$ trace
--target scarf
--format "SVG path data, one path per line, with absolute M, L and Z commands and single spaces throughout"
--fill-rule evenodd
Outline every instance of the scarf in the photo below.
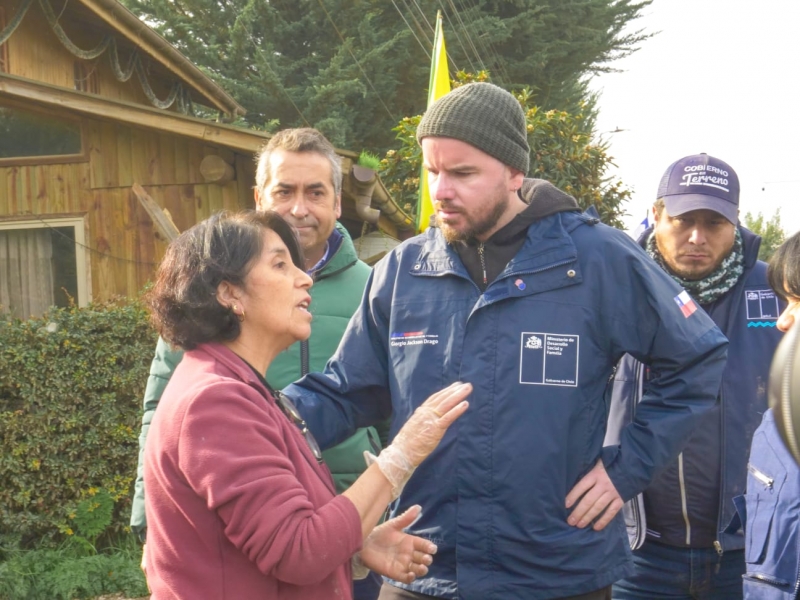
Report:
M 650 257 L 697 301 L 702 305 L 707 305 L 717 300 L 734 286 L 744 273 L 744 262 L 742 237 L 740 231 L 736 227 L 734 244 L 731 252 L 716 269 L 702 279 L 696 280 L 687 280 L 672 273 L 666 264 L 656 244 L 654 232 L 648 237 L 645 248 Z

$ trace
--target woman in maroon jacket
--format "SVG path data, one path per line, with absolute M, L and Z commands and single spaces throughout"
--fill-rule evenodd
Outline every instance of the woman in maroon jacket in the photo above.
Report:
M 336 497 L 332 478 L 306 425 L 289 400 L 273 390 L 262 376 L 275 356 L 291 344 L 309 337 L 312 318 L 309 309 L 311 280 L 303 270 L 299 247 L 290 227 L 275 213 L 218 214 L 182 234 L 168 249 L 149 299 L 153 321 L 163 338 L 187 351 L 166 389 L 151 426 L 145 452 L 145 476 L 148 537 L 146 568 L 153 599 L 351 599 L 351 561 L 406 583 L 426 573 L 436 548 L 431 542 L 402 532 L 419 513 L 420 507 L 375 528 L 388 503 L 397 496 L 416 466 L 436 447 L 448 426 L 466 410 L 470 384 L 454 385 L 429 398 L 347 492 Z

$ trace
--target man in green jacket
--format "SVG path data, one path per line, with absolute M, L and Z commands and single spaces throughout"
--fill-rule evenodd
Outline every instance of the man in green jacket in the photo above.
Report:
M 295 229 L 304 251 L 306 270 L 316 281 L 311 289 L 312 333 L 310 339 L 295 344 L 276 358 L 266 374 L 267 381 L 278 390 L 311 371 L 321 371 L 337 347 L 351 316 L 359 304 L 370 270 L 369 266 L 359 260 L 349 234 L 337 221 L 341 214 L 341 165 L 333 147 L 323 135 L 313 128 L 286 129 L 276 134 L 258 155 L 255 195 L 257 209 L 278 211 Z M 142 458 L 149 425 L 165 387 L 182 356 L 182 351 L 173 349 L 159 338 L 145 393 L 138 469 L 130 528 L 144 541 L 146 532 Z M 372 427 L 358 430 L 352 437 L 322 454 L 331 471 L 339 494 L 347 489 L 366 468 L 363 456 L 364 449 L 377 454 L 381 444 L 377 433 Z M 380 581 L 375 574 L 355 584 L 355 600 L 374 600 L 379 595 Z

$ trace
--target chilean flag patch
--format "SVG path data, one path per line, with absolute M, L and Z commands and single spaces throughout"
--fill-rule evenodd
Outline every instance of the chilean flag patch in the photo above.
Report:
M 685 318 L 687 318 L 693 314 L 698 308 L 694 301 L 684 289 L 679 295 L 674 298 Z

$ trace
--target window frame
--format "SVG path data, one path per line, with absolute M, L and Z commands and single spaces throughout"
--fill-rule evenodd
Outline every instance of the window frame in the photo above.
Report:
M 91 287 L 91 277 L 90 254 L 86 242 L 88 235 L 86 214 L 79 215 L 44 215 L 31 220 L 29 216 L 23 217 L 0 217 L 0 231 L 34 229 L 42 229 L 73 226 L 75 236 L 75 251 L 77 290 L 77 306 L 83 307 L 89 304 L 92 298 Z
M 59 114 L 33 107 L 23 106 L 19 103 L 0 98 L 0 108 L 7 108 L 40 115 L 50 118 L 58 119 L 77 124 L 80 134 L 81 152 L 74 154 L 29 156 L 4 158 L 0 157 L 0 167 L 48 164 L 63 164 L 83 162 L 89 162 L 89 157 L 87 140 L 88 133 L 85 121 L 71 115 Z

